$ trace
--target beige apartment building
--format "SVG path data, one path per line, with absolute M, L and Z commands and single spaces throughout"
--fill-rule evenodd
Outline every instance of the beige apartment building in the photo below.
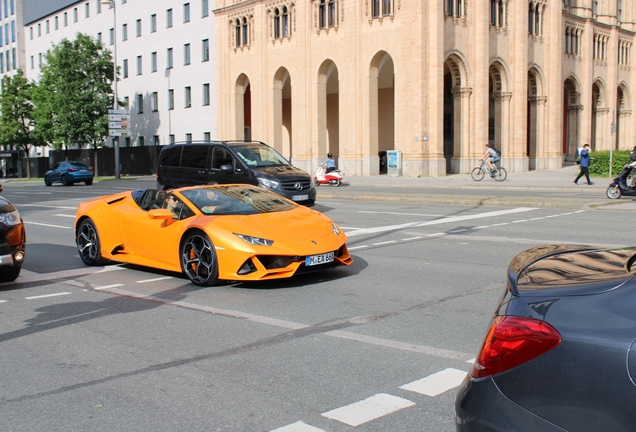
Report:
M 633 148 L 636 129 L 632 105 L 635 76 L 631 66 L 636 0 L 217 0 L 215 4 L 218 136 L 230 139 L 252 138 L 270 143 L 298 166 L 311 172 L 331 151 L 345 175 L 377 175 L 384 169 L 383 158 L 387 151 L 401 151 L 403 176 L 436 176 L 468 172 L 484 152 L 486 144 L 493 143 L 502 150 L 502 165 L 510 171 L 557 169 L 574 157 L 577 147 L 589 142 L 594 150 Z

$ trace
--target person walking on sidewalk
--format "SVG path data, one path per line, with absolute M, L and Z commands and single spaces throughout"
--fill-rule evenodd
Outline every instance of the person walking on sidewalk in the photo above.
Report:
M 580 172 L 574 181 L 574 184 L 578 184 L 578 181 L 584 174 L 586 178 L 589 186 L 593 184 L 590 179 L 589 174 L 589 166 L 590 162 L 589 149 L 589 144 L 585 144 L 580 152 Z

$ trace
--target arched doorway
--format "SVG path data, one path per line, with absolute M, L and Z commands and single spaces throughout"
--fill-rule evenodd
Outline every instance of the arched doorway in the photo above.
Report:
M 330 60 L 326 60 L 319 69 L 318 74 L 318 117 L 317 121 L 318 127 L 318 139 L 317 156 L 318 162 L 323 161 L 326 157 L 327 153 L 332 153 L 336 162 L 337 166 L 340 166 L 338 159 L 340 155 L 340 144 L 339 140 L 340 134 L 339 86 L 339 80 L 338 69 L 334 62 Z
M 371 161 L 376 161 L 375 166 L 371 166 L 370 174 L 375 175 L 379 173 L 383 158 L 386 158 L 386 152 L 395 149 L 395 116 L 394 65 L 392 58 L 388 53 L 381 51 L 375 55 L 371 62 L 370 68 L 369 121 L 370 128 L 369 133 L 369 155 Z
M 528 72 L 528 87 L 527 91 L 528 95 L 527 108 L 527 139 L 526 154 L 528 158 L 530 170 L 545 169 L 545 160 L 548 151 L 544 137 L 545 117 L 545 107 L 547 99 L 544 92 L 542 77 L 539 71 L 536 67 L 532 67 Z
M 468 126 L 470 109 L 470 97 L 473 89 L 467 86 L 467 74 L 465 63 L 459 54 L 454 53 L 449 55 L 444 64 L 444 86 L 443 109 L 443 152 L 446 163 L 446 173 L 459 173 L 468 171 L 472 163 L 469 159 L 470 155 L 469 145 L 470 143 Z
M 617 114 L 616 135 L 616 141 L 614 149 L 631 149 L 627 134 L 629 129 L 629 120 L 631 117 L 630 105 L 627 87 L 624 83 L 621 83 L 617 90 L 617 106 L 616 110 Z
M 273 113 L 273 147 L 289 160 L 293 157 L 292 135 L 292 91 L 290 74 L 286 68 L 280 68 L 274 76 Z
M 598 78 L 592 85 L 591 104 L 591 128 L 590 132 L 591 140 L 590 144 L 592 150 L 605 150 L 610 148 L 607 142 L 608 135 L 607 130 L 609 108 L 607 105 L 606 91 L 603 82 Z
M 249 79 L 245 74 L 241 74 L 236 81 L 235 90 L 235 130 L 234 134 L 237 139 L 242 139 L 249 142 L 252 138 L 251 133 L 251 89 Z
M 582 106 L 580 102 L 580 86 L 573 76 L 566 78 L 564 85 L 563 121 L 562 151 L 565 161 L 573 161 L 576 157 L 576 150 L 579 146 L 580 137 L 579 130 L 581 119 Z
M 504 158 L 511 156 L 510 139 L 510 102 L 513 94 L 509 92 L 508 77 L 506 70 L 501 62 L 496 61 L 491 64 L 489 71 L 489 103 L 488 126 L 488 143 L 495 146 L 501 150 Z

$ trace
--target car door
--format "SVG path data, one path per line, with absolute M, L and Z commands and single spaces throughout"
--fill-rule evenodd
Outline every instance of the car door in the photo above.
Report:
M 212 152 L 212 157 L 210 173 L 214 182 L 221 184 L 233 183 L 235 182 L 234 173 L 235 162 L 233 156 L 229 150 L 221 146 L 214 146 Z M 230 165 L 233 170 L 224 170 L 220 168 L 226 165 Z
M 157 263 L 165 263 L 175 266 L 179 266 L 179 244 L 183 231 L 184 221 L 192 212 L 182 212 L 183 217 L 170 220 L 149 218 L 148 211 L 142 210 L 132 199 L 127 206 L 118 206 L 121 216 L 122 230 L 128 247 L 140 258 L 151 260 Z
M 210 170 L 205 168 L 210 167 L 209 154 L 211 146 L 204 144 L 193 144 L 184 146 L 181 158 L 181 178 L 179 186 L 181 187 L 208 184 L 211 180 L 209 179 L 210 175 Z
M 62 172 L 65 172 L 67 164 L 64 162 L 60 162 L 53 168 L 53 172 L 50 177 L 50 180 L 58 182 L 61 181 L 61 176 Z

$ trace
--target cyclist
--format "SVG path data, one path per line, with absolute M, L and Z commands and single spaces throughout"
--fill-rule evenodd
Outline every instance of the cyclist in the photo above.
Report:
M 494 163 L 499 162 L 500 158 L 497 153 L 494 149 L 494 147 L 489 144 L 486 144 L 486 151 L 482 157 L 481 156 L 480 161 L 484 161 L 485 160 L 488 164 L 490 171 L 495 171 L 495 167 Z

